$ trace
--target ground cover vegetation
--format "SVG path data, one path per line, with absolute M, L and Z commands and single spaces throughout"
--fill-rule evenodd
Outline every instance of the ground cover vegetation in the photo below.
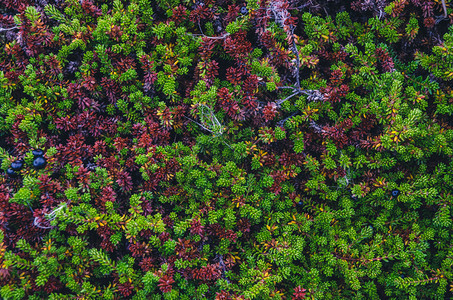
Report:
M 0 10 L 0 298 L 6 299 L 451 299 L 453 287 L 452 211 L 453 149 L 453 11 L 450 1 L 390 0 L 323 1 L 268 0 L 114 0 L 2 0 Z

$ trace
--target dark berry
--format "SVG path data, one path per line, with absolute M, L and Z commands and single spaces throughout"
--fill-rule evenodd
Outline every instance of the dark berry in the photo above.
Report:
M 396 189 L 394 189 L 394 191 L 393 189 L 391 193 L 393 197 L 397 197 L 399 195 L 400 191 Z
M 23 160 L 18 160 L 14 161 L 11 165 L 11 169 L 15 171 L 20 170 L 23 166 L 24 163 Z
M 42 156 L 39 156 L 35 158 L 33 162 L 33 167 L 37 169 L 41 169 L 45 167 L 47 162 L 46 161 Z
M 15 177 L 17 174 L 13 169 L 9 168 L 8 168 L 6 172 L 8 176 Z
M 39 156 L 43 156 L 44 152 L 45 151 L 38 149 L 36 149 L 32 151 L 32 153 L 35 157 Z
M 245 15 L 248 14 L 248 10 L 244 5 L 240 10 L 241 14 Z

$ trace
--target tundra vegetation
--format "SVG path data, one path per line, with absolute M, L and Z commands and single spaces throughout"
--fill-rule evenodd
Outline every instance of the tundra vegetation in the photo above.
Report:
M 0 298 L 9 300 L 68 299 L 188 299 L 452 299 L 453 286 L 452 210 L 453 194 L 453 11 L 451 0 L 305 0 L 1 0 L 0 9 Z

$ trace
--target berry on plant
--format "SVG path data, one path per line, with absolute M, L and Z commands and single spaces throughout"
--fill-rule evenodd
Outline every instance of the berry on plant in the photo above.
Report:
M 34 149 L 32 152 L 32 153 L 35 157 L 39 156 L 43 156 L 44 153 L 43 150 L 38 149 Z
M 240 10 L 241 14 L 246 15 L 248 14 L 248 10 L 244 5 Z
M 20 170 L 23 166 L 23 162 L 24 164 L 23 160 L 18 160 L 14 161 L 11 165 L 11 169 L 15 171 Z
M 15 177 L 17 174 L 13 169 L 9 168 L 8 168 L 6 172 L 8 176 Z
M 42 156 L 39 156 L 35 158 L 33 162 L 33 167 L 37 169 L 41 169 L 45 167 L 47 162 L 46 161 Z
M 393 189 L 391 193 L 393 197 L 397 197 L 399 195 L 400 191 L 396 189 L 394 189 L 394 191 Z

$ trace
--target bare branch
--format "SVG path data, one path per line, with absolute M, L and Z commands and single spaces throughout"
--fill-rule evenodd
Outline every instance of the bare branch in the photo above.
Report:
M 18 28 L 16 25 L 15 27 L 9 28 L 1 28 L 0 26 L 0 32 L 4 31 L 15 30 L 13 29 L 18 29 Z
M 276 101 L 276 104 L 279 106 L 283 103 L 291 98 L 296 95 L 300 94 L 300 92 L 296 92 L 292 94 L 284 99 L 283 99 Z
M 213 36 L 208 36 L 204 34 L 200 24 L 198 21 L 198 26 L 201 33 L 202 34 L 197 34 L 185 33 L 188 35 L 192 37 L 201 37 L 215 40 L 219 40 L 224 39 L 229 36 L 230 36 L 230 33 L 226 33 L 221 36 L 211 37 Z
M 310 127 L 313 128 L 316 133 L 324 133 L 326 132 L 322 127 L 312 120 L 310 123 Z
M 192 37 L 202 37 L 215 40 L 220 40 L 224 39 L 230 35 L 230 33 L 226 33 L 221 36 L 214 37 L 205 35 L 206 34 L 186 34 Z
M 296 112 L 292 114 L 286 118 L 277 122 L 277 126 L 284 126 L 285 122 L 298 114 L 298 112 Z
M 447 11 L 446 4 L 445 0 L 442 0 L 442 5 L 444 12 L 444 17 L 447 18 L 448 14 L 447 16 Z
M 219 266 L 221 267 L 222 271 L 222 278 L 226 280 L 229 284 L 231 282 L 228 279 L 225 274 L 226 271 L 226 267 L 224 262 L 223 259 L 222 255 L 220 255 L 218 256 L 219 260 Z
M 299 55 L 295 41 L 295 39 L 293 39 L 293 41 L 292 50 L 296 57 L 296 87 L 299 88 L 300 88 L 300 59 Z M 294 26 L 292 26 L 292 31 L 294 30 Z
M 324 100 L 324 96 L 323 95 L 320 91 L 316 90 L 303 90 L 299 88 L 288 86 L 284 86 L 282 87 L 277 87 L 277 89 L 290 89 L 296 92 L 294 92 L 294 93 L 284 99 L 276 101 L 276 104 L 279 106 L 286 101 L 295 96 L 299 94 L 304 94 L 308 96 L 306 100 L 313 101 L 320 101 Z

